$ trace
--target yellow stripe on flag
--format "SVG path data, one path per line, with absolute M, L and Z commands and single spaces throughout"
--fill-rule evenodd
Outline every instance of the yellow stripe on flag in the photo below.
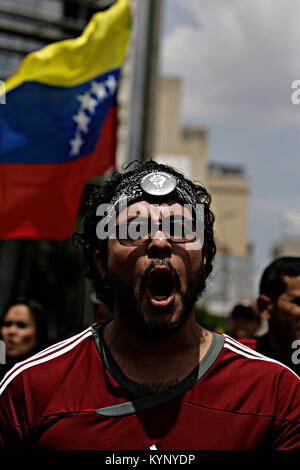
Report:
M 14 75 L 6 81 L 6 91 L 16 87 L 26 81 L 35 81 L 56 86 L 73 86 L 91 79 L 96 76 L 121 66 L 124 60 L 131 27 L 131 16 L 129 4 L 129 0 L 116 0 L 115 4 L 105 11 L 94 14 L 92 18 L 82 33 L 78 38 L 66 40 L 47 45 L 41 50 L 28 54 L 22 62 Z

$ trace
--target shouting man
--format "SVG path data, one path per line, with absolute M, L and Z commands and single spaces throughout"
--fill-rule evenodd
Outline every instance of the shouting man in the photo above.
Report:
M 159 449 L 217 450 L 226 449 L 300 449 L 300 379 L 288 368 L 275 362 L 229 337 L 209 330 L 197 323 L 193 309 L 194 303 L 204 290 L 216 250 L 213 233 L 214 216 L 210 209 L 211 198 L 203 186 L 195 184 L 170 167 L 150 161 L 122 174 L 117 173 L 107 181 L 102 189 L 94 189 L 90 196 L 82 233 L 74 234 L 75 242 L 83 251 L 89 278 L 99 299 L 107 303 L 113 316 L 107 323 L 93 325 L 80 334 L 50 347 L 30 359 L 16 365 L 4 378 L 0 386 L 1 445 L 5 448 L 64 449 Z

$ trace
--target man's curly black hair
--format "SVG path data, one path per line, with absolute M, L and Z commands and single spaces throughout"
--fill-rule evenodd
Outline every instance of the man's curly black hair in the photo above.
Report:
M 94 289 L 98 299 L 112 306 L 113 304 L 113 294 L 110 289 L 104 286 L 103 281 L 95 264 L 94 258 L 96 250 L 100 251 L 104 267 L 107 267 L 107 239 L 102 240 L 97 237 L 96 230 L 97 225 L 101 219 L 96 214 L 97 207 L 101 204 L 109 204 L 116 192 L 117 188 L 124 179 L 136 174 L 137 180 L 140 173 L 155 171 L 162 171 L 167 172 L 173 175 L 179 180 L 185 180 L 194 191 L 199 201 L 204 207 L 204 241 L 202 249 L 206 256 L 206 263 L 203 269 L 204 281 L 208 277 L 212 270 L 212 264 L 216 251 L 213 228 L 215 217 L 213 213 L 210 209 L 211 200 L 211 196 L 203 186 L 199 184 L 195 184 L 170 166 L 151 160 L 143 163 L 139 162 L 134 162 L 126 167 L 127 172 L 121 173 L 116 171 L 111 177 L 107 179 L 101 187 L 92 187 L 87 199 L 82 233 L 76 232 L 73 235 L 73 241 L 75 246 L 83 252 L 86 273 L 86 277 L 90 280 Z M 135 165 L 133 169 L 128 171 L 128 166 Z

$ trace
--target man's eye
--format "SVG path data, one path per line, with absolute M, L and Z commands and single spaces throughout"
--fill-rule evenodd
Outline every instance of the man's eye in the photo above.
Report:
M 129 235 L 138 233 L 139 234 L 144 235 L 148 235 L 149 225 L 148 221 L 131 221 L 127 226 Z
M 183 227 L 184 233 L 189 234 L 191 234 L 194 230 L 194 226 L 192 221 L 186 221 L 183 225 Z
M 23 322 L 18 322 L 16 323 L 19 328 L 25 328 L 26 326 L 27 325 Z
M 128 223 L 127 224 L 128 227 L 131 227 L 137 230 L 143 227 L 148 227 L 148 223 L 143 221 L 136 221 L 134 220 Z
M 181 235 L 185 235 L 189 234 L 193 232 L 193 226 L 192 222 L 175 221 L 171 224 L 170 229 L 170 234 L 176 236 L 176 235 L 180 236 Z
M 170 234 L 171 236 L 178 235 L 182 235 L 183 231 L 183 223 L 178 221 L 175 221 L 170 224 Z
M 128 221 L 127 226 L 130 227 L 138 229 L 141 225 L 141 223 L 140 222 L 132 221 L 130 222 L 129 223 Z
M 130 219 L 125 222 L 123 223 L 125 223 L 129 226 L 131 225 L 135 225 L 139 224 L 148 223 L 147 220 L 143 220 L 138 218 L 134 219 Z

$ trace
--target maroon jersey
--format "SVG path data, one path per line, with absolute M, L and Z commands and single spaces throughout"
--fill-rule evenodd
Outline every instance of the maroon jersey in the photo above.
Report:
M 94 325 L 82 333 L 50 347 L 27 360 L 14 366 L 6 375 L 0 385 L 0 448 L 10 448 L 92 450 L 98 449 L 113 450 L 131 449 L 146 450 L 154 445 L 159 450 L 300 449 L 300 381 L 296 374 L 285 366 L 258 353 L 226 335 L 213 333 L 213 339 L 207 354 L 198 367 L 181 382 L 165 391 L 154 393 L 124 376 L 102 341 L 102 325 Z

